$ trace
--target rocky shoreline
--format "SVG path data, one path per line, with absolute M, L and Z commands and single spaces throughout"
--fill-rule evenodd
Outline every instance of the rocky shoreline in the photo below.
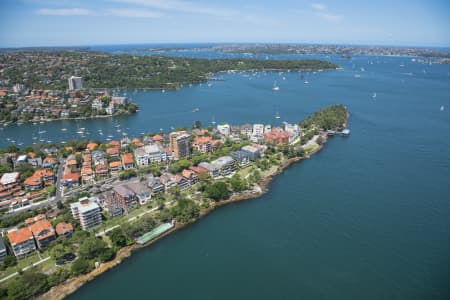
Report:
M 163 234 L 143 245 L 134 244 L 123 248 L 118 251 L 115 258 L 111 261 L 102 264 L 96 269 L 87 274 L 72 278 L 58 285 L 53 287 L 47 292 L 36 299 L 40 300 L 55 299 L 63 299 L 74 292 L 86 283 L 123 262 L 124 260 L 132 255 L 133 251 L 147 247 L 162 239 L 166 236 L 195 222 L 212 212 L 217 208 L 232 203 L 257 198 L 263 195 L 269 191 L 268 186 L 274 177 L 282 172 L 291 165 L 306 158 L 307 158 L 321 150 L 324 146 L 320 146 L 307 157 L 297 157 L 286 160 L 273 172 L 263 177 L 258 183 L 260 190 L 259 192 L 251 191 L 239 194 L 233 194 L 229 199 L 218 202 L 214 202 L 209 208 L 202 209 L 198 218 L 187 223 L 178 223 L 171 229 Z

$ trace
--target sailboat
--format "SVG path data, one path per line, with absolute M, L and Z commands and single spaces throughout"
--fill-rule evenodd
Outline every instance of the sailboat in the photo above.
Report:
M 444 111 L 444 109 L 445 109 L 443 105 L 440 107 L 440 111 Z
M 213 115 L 211 123 L 214 125 L 216 124 L 215 118 L 214 115 Z
M 278 112 L 276 112 L 275 117 L 276 119 L 280 119 L 280 116 Z
M 280 88 L 279 87 L 277 84 L 277 82 L 275 81 L 272 89 L 275 91 L 279 91 Z
M 307 79 L 306 81 L 305 79 L 304 84 L 308 84 L 309 83 Z
M 374 92 L 372 98 L 376 98 L 377 96 L 376 92 Z

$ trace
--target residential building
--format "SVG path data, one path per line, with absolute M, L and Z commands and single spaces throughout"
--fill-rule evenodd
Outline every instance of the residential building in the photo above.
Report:
M 288 145 L 289 143 L 289 139 L 290 133 L 282 130 L 279 128 L 272 128 L 272 130 L 271 131 L 264 134 L 264 142 L 268 144 L 281 145 Z
M 212 151 L 212 138 L 208 136 L 196 136 L 194 139 L 193 145 L 193 149 L 203 154 Z
M 58 236 L 63 236 L 70 237 L 72 234 L 74 229 L 72 224 L 63 222 L 61 222 L 57 224 L 55 229 Z
M 129 183 L 125 186 L 129 189 L 134 192 L 140 204 L 142 205 L 144 204 L 151 199 L 151 190 L 144 183 L 138 182 L 132 182 L 134 183 Z
M 29 229 L 32 233 L 39 249 L 41 250 L 46 248 L 48 244 L 52 241 L 56 239 L 56 236 L 55 231 L 53 227 L 48 220 L 40 220 L 29 226 L 28 227 Z
M 159 178 L 154 176 L 153 174 L 150 174 L 147 179 L 148 181 L 147 185 L 150 189 L 153 194 L 161 192 L 164 192 L 164 186 L 161 182 Z
M 162 185 L 163 183 L 164 189 L 164 191 L 167 192 L 173 187 L 177 185 L 177 183 L 173 174 L 169 173 L 165 173 L 160 176 L 160 181 Z
M 97 179 L 99 179 L 104 178 L 108 176 L 108 169 L 107 165 L 102 163 L 103 164 L 100 164 L 96 165 L 95 170 L 95 175 Z
M 252 125 L 248 124 L 245 124 L 240 127 L 241 130 L 240 131 L 241 135 L 249 136 L 252 135 L 253 130 Z
M 183 176 L 179 174 L 178 174 L 176 175 L 175 176 L 175 181 L 180 188 L 180 190 L 184 190 L 190 187 L 190 181 L 186 178 Z
M 264 125 L 262 124 L 254 124 L 253 127 L 252 135 L 257 136 L 262 136 L 264 133 Z
M 248 152 L 241 150 L 236 151 L 230 152 L 230 156 L 241 166 L 243 166 L 247 165 L 250 161 L 251 156 Z
M 5 258 L 7 254 L 7 250 L 2 236 L 0 234 L 0 261 L 1 261 Z
M 101 223 L 101 210 L 100 206 L 95 202 L 96 198 L 90 197 L 92 198 L 84 197 L 78 200 L 78 202 L 70 204 L 72 214 L 74 218 L 79 220 L 82 228 L 85 230 L 97 225 Z
M 169 134 L 170 146 L 171 149 L 174 155 L 175 159 L 186 157 L 190 155 L 190 135 L 185 132 L 187 131 L 182 131 L 178 132 L 173 132 Z
M 25 255 L 36 250 L 36 247 L 32 232 L 30 231 L 28 227 L 24 227 L 20 229 L 15 229 L 8 231 L 7 236 L 12 248 L 13 252 L 16 257 L 20 257 Z
M 0 200 L 6 200 L 10 198 L 16 193 L 21 192 L 22 188 L 19 184 L 19 176 L 20 176 L 18 172 L 13 172 L 9 173 L 4 173 L 1 178 L 0 181 Z
M 220 174 L 223 176 L 225 176 L 229 175 L 234 172 L 236 168 L 235 161 L 231 156 L 222 156 L 211 162 L 214 165 L 220 170 Z
M 121 155 L 122 161 L 122 165 L 124 170 L 126 170 L 134 168 L 134 162 L 133 155 L 130 153 L 125 153 Z
M 188 180 L 191 185 L 196 183 L 197 181 L 198 183 L 198 175 L 192 170 L 186 170 L 186 169 L 181 172 L 182 176 Z
M 215 178 L 219 176 L 220 176 L 220 169 L 217 165 L 207 162 L 201 162 L 199 165 L 199 167 L 206 169 L 211 177 Z
M 250 160 L 256 160 L 260 158 L 262 154 L 260 147 L 256 147 L 260 145 L 248 145 L 242 147 L 241 150 L 247 152 L 250 156 Z
M 45 220 L 47 219 L 45 215 L 46 214 L 39 214 L 34 217 L 32 217 L 25 219 L 25 225 L 28 226 L 29 226 L 39 221 Z
M 122 215 L 124 210 L 123 209 L 121 204 L 118 199 L 115 198 L 112 192 L 107 192 L 99 196 L 103 198 L 104 208 L 108 213 L 110 217 L 113 217 Z
M 121 161 L 114 161 L 109 163 L 109 167 L 112 174 L 114 174 L 120 172 L 122 169 L 122 165 Z
M 117 186 L 113 186 L 113 195 L 115 199 L 119 202 L 123 210 L 127 211 L 132 208 L 136 206 L 137 204 L 138 199 L 136 193 L 126 185 L 121 185 Z
M 43 169 L 39 170 L 36 170 L 33 175 L 25 179 L 24 184 L 25 189 L 32 191 L 42 189 L 44 186 L 53 184 L 54 182 L 54 177 L 53 172 L 49 169 Z
M 107 149 L 106 152 L 111 158 L 118 158 L 119 156 L 119 147 L 115 146 L 112 147 Z
M 82 77 L 71 76 L 68 80 L 69 90 L 79 90 L 83 88 L 83 82 Z
M 230 135 L 230 125 L 228 124 L 221 124 L 223 125 L 219 125 L 218 124 L 217 129 L 221 135 L 228 136 Z
M 114 96 L 111 98 L 111 102 L 115 104 L 116 105 L 125 105 L 129 103 L 128 98 L 119 96 Z

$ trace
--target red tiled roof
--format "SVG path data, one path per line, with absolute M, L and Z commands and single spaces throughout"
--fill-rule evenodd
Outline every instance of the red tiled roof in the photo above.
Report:
M 11 244 L 19 244 L 24 242 L 27 241 L 32 238 L 32 233 L 27 226 L 23 228 L 16 230 L 12 230 L 8 232 L 8 238 Z
M 130 153 L 125 153 L 127 154 L 122 154 L 122 160 L 124 164 L 133 164 L 134 162 L 133 155 Z
M 67 223 L 61 222 L 56 225 L 56 233 L 59 235 L 63 235 L 69 232 L 73 231 L 73 225 L 69 223 Z
M 55 235 L 53 226 L 51 224 L 48 220 L 40 220 L 29 226 L 28 227 L 29 229 L 33 234 L 37 240 L 41 240 L 53 235 Z M 40 234 L 44 231 L 49 231 L 43 235 Z

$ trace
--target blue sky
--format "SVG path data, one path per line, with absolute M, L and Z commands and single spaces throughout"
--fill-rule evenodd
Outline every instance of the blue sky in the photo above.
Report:
M 379 0 L 375 1 L 325 0 L 221 0 L 66 0 L 0 0 L 0 47 L 49 46 L 61 46 L 84 45 L 185 42 L 270 42 L 293 43 L 336 43 L 435 46 L 450 46 L 450 1 L 442 0 Z

